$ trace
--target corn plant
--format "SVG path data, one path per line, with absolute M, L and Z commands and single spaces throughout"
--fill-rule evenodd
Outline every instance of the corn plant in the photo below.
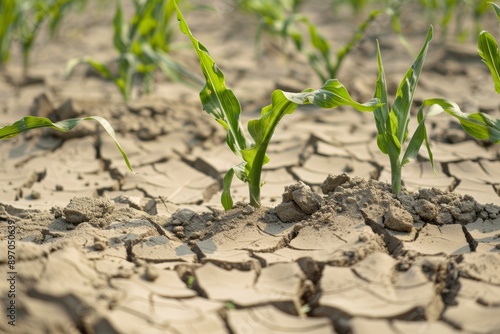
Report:
M 272 37 L 278 37 L 283 41 L 283 49 L 288 41 L 292 41 L 297 51 L 306 55 L 311 66 L 321 81 L 337 77 L 340 68 L 345 58 L 363 37 L 370 24 L 379 16 L 385 14 L 390 16 L 393 30 L 397 33 L 404 46 L 412 53 L 411 48 L 401 32 L 398 15 L 400 1 L 395 1 L 383 9 L 371 11 L 365 20 L 359 25 L 349 41 L 335 53 L 333 53 L 332 46 L 315 25 L 304 15 L 299 12 L 300 0 L 276 0 L 272 1 L 256 0 L 240 0 L 240 5 L 246 10 L 256 13 L 261 20 L 256 35 L 256 49 L 258 49 L 262 32 L 267 31 Z M 304 42 L 309 39 L 311 45 L 308 48 Z M 359 6 L 366 5 L 362 2 L 358 2 Z
M 186 70 L 179 64 L 166 55 L 171 47 L 170 43 L 172 33 L 169 27 L 169 23 L 174 12 L 174 8 L 171 1 L 154 0 L 134 1 L 135 13 L 129 23 L 125 22 L 120 0 L 118 0 L 116 6 L 116 13 L 113 21 L 114 35 L 113 40 L 115 49 L 119 52 L 118 63 L 118 73 L 114 73 L 107 65 L 93 58 L 88 56 L 71 60 L 67 65 L 66 72 L 69 76 L 75 66 L 82 63 L 88 64 L 104 78 L 114 83 L 120 92 L 125 102 L 129 101 L 132 94 L 134 79 L 142 78 L 145 84 L 145 90 L 148 95 L 151 91 L 153 75 L 159 67 L 172 79 L 177 80 L 187 79 L 201 84 L 200 80 Z
M 17 8 L 17 14 L 19 14 L 17 31 L 22 50 L 23 58 L 23 68 L 25 77 L 30 63 L 30 56 L 34 42 L 44 22 L 48 21 L 51 35 L 53 35 L 60 23 L 62 19 L 73 5 L 81 3 L 82 0 L 22 0 L 20 1 L 15 1 Z
M 250 204 L 255 207 L 260 207 L 261 176 L 262 168 L 269 160 L 266 151 L 275 130 L 279 122 L 285 115 L 290 114 L 301 104 L 312 104 L 324 108 L 333 108 L 346 105 L 351 106 L 359 111 L 366 112 L 372 111 L 380 105 L 377 99 L 373 99 L 363 105 L 353 101 L 345 87 L 337 80 L 328 80 L 319 90 L 307 89 L 299 93 L 291 93 L 280 90 L 275 90 L 272 95 L 272 103 L 262 109 L 260 118 L 249 121 L 247 128 L 251 138 L 247 138 L 240 121 L 241 105 L 231 89 L 226 86 L 223 72 L 219 68 L 209 54 L 207 48 L 193 36 L 180 10 L 176 5 L 177 16 L 180 23 L 180 30 L 187 35 L 192 43 L 200 62 L 201 70 L 207 82 L 200 93 L 200 99 L 204 110 L 215 118 L 217 122 L 227 130 L 226 143 L 233 153 L 243 161 L 239 164 L 233 167 L 226 173 L 223 179 L 223 188 L 221 200 L 223 206 L 226 210 L 232 208 L 231 186 L 234 175 L 242 181 L 248 183 Z
M 464 26 L 462 23 L 467 21 L 466 15 L 471 15 L 473 22 L 473 36 L 478 36 L 481 29 L 481 20 L 488 9 L 488 0 L 462 1 L 464 0 L 447 0 L 443 1 L 431 0 L 420 0 L 421 5 L 426 12 L 431 23 L 438 23 L 441 28 L 441 39 L 444 40 L 447 36 L 449 26 L 453 21 L 456 23 L 454 35 L 460 41 L 465 41 L 468 37 L 470 33 Z
M 377 143 L 380 150 L 389 156 L 391 168 L 391 181 L 393 193 L 399 193 L 401 189 L 401 176 L 403 167 L 417 156 L 424 141 L 434 170 L 434 161 L 426 131 L 425 122 L 428 117 L 444 112 L 458 119 L 464 130 L 475 138 L 482 139 L 488 139 L 495 143 L 500 143 L 500 121 L 493 118 L 487 114 L 481 113 L 468 114 L 461 111 L 457 104 L 444 98 L 434 98 L 424 100 L 418 112 L 417 118 L 418 124 L 417 128 L 410 139 L 405 150 L 404 145 L 408 139 L 409 129 L 410 111 L 414 94 L 424 63 L 429 45 L 433 36 L 432 25 L 428 31 L 425 41 L 414 63 L 408 70 L 397 90 L 395 100 L 391 108 L 389 104 L 384 71 L 380 49 L 377 44 L 378 77 L 374 96 L 384 104 L 373 112 L 378 133 L 377 138 Z M 492 57 L 496 57 L 498 65 L 498 46 L 496 51 L 491 51 Z
M 405 39 L 402 35 L 396 10 L 392 8 L 371 11 L 367 17 L 358 27 L 356 31 L 348 42 L 333 55 L 332 47 L 328 41 L 321 34 L 314 25 L 305 20 L 308 26 L 311 43 L 313 47 L 311 51 L 306 51 L 300 43 L 296 43 L 298 50 L 307 54 L 310 64 L 317 75 L 322 81 L 337 77 L 339 71 L 344 59 L 364 36 L 366 30 L 373 21 L 382 14 L 386 14 L 390 16 L 393 29 L 400 37 L 404 45 L 411 51 L 411 49 Z
M 99 122 L 114 141 L 124 160 L 127 166 L 131 172 L 134 172 L 127 155 L 120 145 L 113 129 L 107 120 L 99 116 L 91 116 L 82 118 L 68 119 L 54 123 L 46 117 L 26 116 L 11 124 L 6 125 L 0 128 L 0 140 L 8 140 L 24 132 L 32 129 L 48 127 L 63 132 L 71 131 L 75 127 L 82 121 L 90 120 L 94 120 Z
M 255 13 L 260 18 L 255 37 L 255 48 L 257 56 L 259 56 L 261 39 L 263 33 L 267 33 L 275 38 L 280 38 L 283 43 L 282 47 L 284 48 L 289 37 L 293 40 L 297 39 L 301 39 L 301 34 L 295 27 L 296 23 L 302 19 L 302 16 L 298 13 L 302 0 L 237 0 L 236 2 L 238 7 L 248 12 Z

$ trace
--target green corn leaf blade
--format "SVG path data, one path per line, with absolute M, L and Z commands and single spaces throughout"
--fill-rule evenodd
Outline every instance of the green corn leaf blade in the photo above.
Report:
M 221 202 L 225 210 L 228 210 L 232 208 L 234 204 L 232 198 L 230 190 L 231 190 L 232 180 L 234 175 L 234 171 L 231 167 L 226 173 L 223 179 L 223 189 L 221 197 Z
M 323 66 L 324 66 L 322 62 L 319 58 L 317 54 L 313 52 L 308 52 L 309 63 L 320 79 L 322 81 L 327 81 L 328 79 L 326 75 L 325 77 L 325 70 L 324 72 Z
M 500 143 L 500 120 L 493 117 L 487 114 L 480 112 L 470 114 L 468 113 L 462 112 L 457 104 L 449 100 L 441 98 L 437 98 L 433 99 L 429 99 L 425 100 L 419 110 L 418 118 L 424 117 L 423 110 L 425 107 L 429 107 L 429 111 L 427 112 L 426 116 L 439 114 L 443 111 L 456 118 L 467 133 L 476 138 L 482 140 L 489 140 L 494 143 Z
M 398 119 L 395 113 L 391 110 L 388 117 L 386 125 L 386 131 L 383 136 L 384 138 L 387 150 L 387 154 L 389 155 L 391 161 L 394 163 L 399 160 L 399 158 L 401 151 L 402 144 L 397 136 Z
M 297 50 L 302 51 L 303 45 L 303 38 L 300 32 L 294 31 L 289 31 L 289 36 L 292 40 Z
M 142 51 L 152 59 L 154 59 L 159 63 L 158 65 L 165 73 L 169 78 L 175 81 L 182 81 L 183 83 L 198 87 L 199 86 L 203 86 L 204 82 L 199 77 L 195 75 L 178 63 L 172 59 L 165 53 L 161 50 L 154 51 L 149 44 L 145 43 L 142 46 Z
M 432 151 L 431 151 L 428 139 L 425 125 L 425 121 L 428 115 L 423 116 L 419 118 L 419 124 L 413 135 L 410 140 L 402 159 L 401 163 L 402 167 L 418 156 L 421 146 L 425 140 L 427 150 L 429 155 L 431 164 L 434 172 L 436 174 Z
M 107 66 L 91 57 L 84 57 L 72 59 L 68 61 L 65 72 L 66 72 L 66 76 L 69 76 L 73 70 L 76 65 L 84 63 L 89 65 L 95 70 L 105 79 L 114 81 L 115 79 L 109 68 Z
M 250 196 L 250 204 L 257 207 L 260 207 L 260 189 L 262 185 L 261 180 L 262 167 L 270 160 L 266 154 L 267 148 L 271 140 L 275 130 L 280 121 L 285 115 L 293 112 L 298 107 L 296 103 L 292 102 L 286 97 L 284 92 L 280 90 L 275 90 L 272 95 L 272 104 L 263 108 L 259 119 L 249 121 L 248 126 L 248 131 L 255 142 L 251 147 L 241 151 L 242 157 L 245 162 L 244 167 L 244 172 L 246 179 L 249 184 Z
M 327 40 L 321 35 L 316 27 L 316 26 L 311 23 L 308 23 L 308 28 L 311 41 L 312 45 L 324 56 L 328 56 L 330 50 L 330 46 Z
M 497 19 L 499 22 L 500 24 L 500 7 L 496 4 L 492 2 L 489 2 L 490 6 L 491 4 L 497 17 Z
M 124 20 L 122 8 L 120 0 L 117 0 L 116 7 L 116 11 L 115 16 L 113 22 L 114 31 L 114 35 L 113 40 L 115 48 L 121 53 L 126 52 L 128 45 L 130 42 L 128 36 L 128 29 L 127 25 Z
M 117 139 L 113 129 L 107 120 L 99 116 L 92 116 L 65 120 L 54 123 L 47 118 L 43 117 L 27 116 L 9 125 L 6 125 L 0 128 L 0 140 L 6 140 L 14 137 L 25 131 L 37 128 L 49 127 L 59 131 L 65 132 L 70 131 L 81 122 L 87 120 L 94 120 L 99 122 L 110 136 L 111 136 L 120 152 L 126 164 L 130 171 L 134 172 L 132 167 L 125 152 L 121 147 Z
M 498 45 L 496 41 L 492 35 L 486 31 L 482 31 L 479 36 L 478 47 L 478 53 L 484 62 L 488 67 L 490 71 L 495 85 L 495 89 L 497 93 L 500 93 L 500 54 Z
M 127 53 L 122 54 L 119 60 L 120 77 L 115 77 L 107 66 L 91 57 L 86 57 L 71 59 L 67 64 L 65 72 L 68 77 L 76 65 L 84 63 L 90 66 L 101 75 L 102 78 L 113 82 L 119 90 L 125 101 L 128 102 L 131 94 L 133 72 L 135 71 L 135 60 L 132 54 L 127 52 Z
M 404 143 L 408 134 L 408 125 L 410 118 L 410 110 L 418 81 L 426 56 L 429 44 L 433 36 L 433 28 L 430 26 L 424 43 L 418 55 L 413 64 L 409 69 L 398 87 L 396 94 L 396 98 L 392 107 L 392 110 L 397 118 L 397 125 L 396 136 L 398 139 L 399 143 Z
M 369 112 L 373 111 L 378 107 L 382 106 L 382 103 L 376 98 L 362 104 L 355 101 L 351 98 L 347 90 L 342 83 L 341 83 L 336 79 L 331 79 L 326 81 L 324 85 L 318 90 L 307 89 L 300 93 L 291 93 L 283 92 L 284 96 L 289 100 L 297 104 L 313 104 L 316 106 L 323 108 L 335 108 L 341 106 L 350 106 L 361 112 Z
M 200 62 L 201 69 L 205 77 L 206 83 L 204 88 L 200 93 L 200 97 L 205 111 L 213 116 L 228 132 L 226 139 L 227 144 L 236 155 L 241 157 L 241 151 L 247 148 L 247 142 L 242 130 L 240 119 L 241 107 L 239 102 L 232 90 L 226 87 L 225 82 L 224 75 L 210 56 L 206 47 L 193 36 L 178 6 L 175 4 L 176 11 L 180 26 L 181 31 L 189 37 L 194 47 Z
M 431 116 L 436 115 L 447 109 L 451 111 L 460 111 L 459 107 L 454 102 L 444 99 L 429 99 L 424 101 L 418 112 L 417 119 L 419 124 L 413 135 L 402 159 L 402 165 L 406 164 L 417 157 L 424 140 L 425 142 L 433 172 L 437 175 L 434 162 L 433 155 L 429 142 L 425 125 L 426 119 Z M 423 110 L 427 106 L 429 106 L 428 112 L 424 114 Z
M 385 74 L 381 55 L 380 48 L 378 41 L 377 42 L 377 55 L 378 71 L 378 75 L 374 97 L 378 99 L 383 105 L 377 108 L 373 111 L 377 129 L 377 144 L 379 148 L 384 154 L 388 154 L 387 140 L 386 137 L 387 131 L 386 126 L 388 121 L 389 115 L 389 107 L 387 89 Z
M 268 145 L 280 120 L 287 114 L 291 113 L 296 109 L 297 105 L 286 98 L 285 93 L 280 90 L 275 90 L 272 95 L 272 104 L 263 108 L 259 119 L 249 121 L 248 126 L 248 131 L 253 139 L 255 144 L 250 148 L 243 150 L 242 153 L 243 158 L 246 163 L 245 168 L 249 180 L 252 180 L 252 171 L 256 170 L 253 166 L 262 166 L 270 160 L 265 154 Z

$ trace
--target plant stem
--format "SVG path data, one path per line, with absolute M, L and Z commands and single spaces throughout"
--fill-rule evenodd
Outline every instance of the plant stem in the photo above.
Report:
M 261 178 L 263 165 L 264 163 L 265 153 L 267 150 L 267 144 L 263 144 L 261 148 L 257 153 L 254 159 L 249 176 L 249 189 L 250 205 L 257 208 L 261 206 L 261 200 L 260 196 L 261 188 Z
M 398 158 L 399 157 L 393 157 L 395 158 L 390 158 L 391 168 L 391 180 L 392 190 L 393 194 L 398 194 L 401 190 L 401 185 L 402 167 Z
M 258 181 L 258 183 L 253 182 L 249 184 L 249 188 L 250 204 L 253 207 L 258 208 L 261 206 L 260 195 L 261 186 L 260 183 L 260 177 Z

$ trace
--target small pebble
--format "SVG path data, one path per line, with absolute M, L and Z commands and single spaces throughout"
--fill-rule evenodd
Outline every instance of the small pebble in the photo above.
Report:
M 189 237 L 189 239 L 201 239 L 201 232 L 193 232 Z
M 152 265 L 147 265 L 149 266 L 146 266 L 145 274 L 145 278 L 149 281 L 151 282 L 156 280 L 159 276 L 159 272 L 158 272 L 157 268 L 150 266 Z
M 93 246 L 96 251 L 103 251 L 106 247 L 105 243 L 100 241 L 94 243 L 94 246 Z

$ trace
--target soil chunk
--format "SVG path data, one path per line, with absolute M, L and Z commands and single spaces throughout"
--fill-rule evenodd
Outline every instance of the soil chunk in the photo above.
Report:
M 276 215 L 284 222 L 292 222 L 305 219 L 310 215 L 319 210 L 323 206 L 324 202 L 321 196 L 313 192 L 309 186 L 300 181 L 298 183 L 285 187 L 285 191 L 282 196 L 283 202 L 276 207 Z
M 384 216 L 384 223 L 386 227 L 395 231 L 406 232 L 411 232 L 413 228 L 413 219 L 411 215 L 406 211 L 400 208 L 394 206 L 390 206 L 388 211 Z
M 414 206 L 415 212 L 419 215 L 422 220 L 426 221 L 430 221 L 434 220 L 437 216 L 438 215 L 438 211 L 435 205 L 432 203 L 424 199 L 421 199 L 415 202 Z
M 329 174 L 328 176 L 321 186 L 321 189 L 324 194 L 327 194 L 334 191 L 336 187 L 350 180 L 349 174 L 343 173 L 339 175 L 337 175 Z
M 67 222 L 75 224 L 79 224 L 85 222 L 90 222 L 99 218 L 102 218 L 114 211 L 114 203 L 111 199 L 104 197 L 99 198 L 83 197 L 74 197 L 70 202 L 63 210 L 64 215 Z

